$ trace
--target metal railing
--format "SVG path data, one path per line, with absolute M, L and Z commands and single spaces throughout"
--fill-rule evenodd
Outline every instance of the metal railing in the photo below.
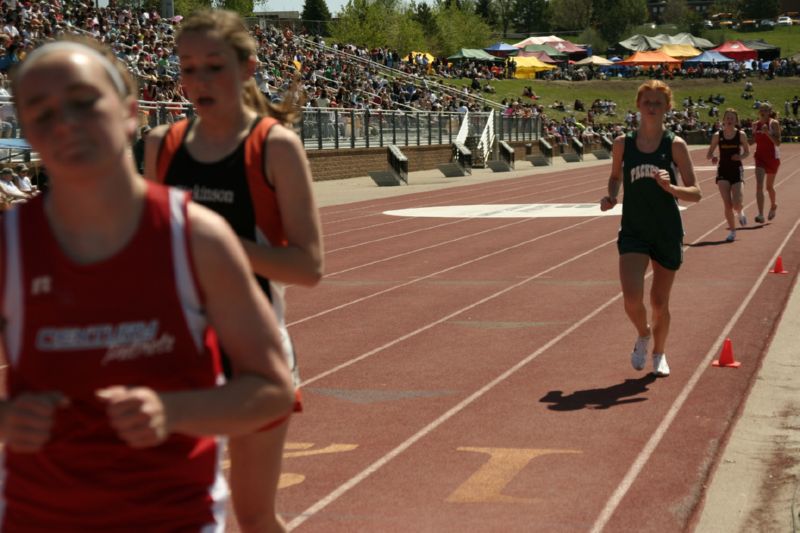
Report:
M 499 141 L 537 141 L 540 137 L 540 122 L 538 118 L 506 117 L 496 113 L 474 112 L 465 113 L 400 110 L 381 110 L 334 108 L 304 108 L 300 119 L 295 126 L 306 150 L 383 147 L 391 145 L 404 146 L 452 145 L 462 127 L 469 137 L 479 139 L 484 131 L 494 131 L 494 138 Z M 139 101 L 139 120 L 141 125 L 154 126 L 173 123 L 185 117 L 195 116 L 191 103 Z M 25 137 L 14 120 L 10 137 Z M 493 149 L 493 143 L 481 149 Z M 489 119 L 493 124 L 487 129 Z
M 506 117 L 493 113 L 472 112 L 465 114 L 453 112 L 401 111 L 384 111 L 326 108 L 306 108 L 303 113 L 299 133 L 306 149 L 329 149 L 382 147 L 390 145 L 413 146 L 453 144 L 457 141 L 459 132 L 464 127 L 468 137 L 480 137 L 486 128 L 487 123 L 490 119 L 493 125 L 487 130 L 495 133 L 490 146 L 488 138 L 486 149 L 491 152 L 495 140 L 524 141 L 538 140 L 540 136 L 540 122 L 538 118 Z

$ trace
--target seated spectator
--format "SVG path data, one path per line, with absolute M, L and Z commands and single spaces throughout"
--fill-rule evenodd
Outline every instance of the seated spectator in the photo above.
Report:
M 595 142 L 599 142 L 600 138 L 599 134 L 596 133 L 591 125 L 587 125 L 581 133 L 581 141 L 585 144 L 590 144 Z
M 524 87 L 523 91 L 522 96 L 528 97 L 534 100 L 538 99 L 539 97 L 533 90 L 531 86 L 526 86 L 528 87 Z
M 581 100 L 577 99 L 576 99 L 574 103 L 574 111 L 585 111 L 585 107 L 583 102 Z
M 6 205 L 19 202 L 26 201 L 30 196 L 21 191 L 13 181 L 13 170 L 9 167 L 4 167 L 0 172 L 0 202 Z
M 38 192 L 36 186 L 33 185 L 29 176 L 30 169 L 26 164 L 22 163 L 15 167 L 15 174 L 13 175 L 13 179 L 18 189 L 30 197 L 36 195 Z

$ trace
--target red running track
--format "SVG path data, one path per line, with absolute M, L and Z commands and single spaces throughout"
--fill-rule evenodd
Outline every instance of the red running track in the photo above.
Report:
M 594 203 L 604 194 L 610 165 L 579 168 L 490 183 L 325 208 L 322 212 L 326 246 L 326 278 L 317 289 L 289 289 L 289 325 L 299 353 L 306 410 L 292 421 L 278 505 L 291 530 L 327 532 L 490 531 L 683 531 L 691 526 L 707 481 L 780 317 L 800 261 L 797 212 L 788 208 L 800 202 L 800 146 L 783 146 L 783 164 L 776 182 L 780 215 L 770 223 L 754 226 L 753 170 L 748 170 L 745 196 L 751 225 L 730 245 L 712 170 L 697 171 L 705 199 L 683 211 L 686 236 L 685 262 L 673 287 L 671 332 L 667 351 L 673 375 L 660 380 L 630 368 L 629 355 L 636 333 L 624 315 L 617 274 L 616 217 L 459 219 L 390 217 L 383 212 L 411 207 L 479 204 Z M 725 337 L 732 339 L 739 370 L 712 368 Z M 792 275 L 767 274 L 778 255 Z M 696 165 L 706 165 L 699 150 L 693 156 Z

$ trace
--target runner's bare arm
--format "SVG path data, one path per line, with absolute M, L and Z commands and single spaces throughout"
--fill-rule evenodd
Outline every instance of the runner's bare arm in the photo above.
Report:
M 781 142 L 781 127 L 779 121 L 775 120 L 771 120 L 769 128 L 768 136 L 775 146 L 780 146 Z
M 289 371 L 282 353 L 277 324 L 270 306 L 249 271 L 246 259 L 235 235 L 224 220 L 204 207 L 191 203 L 188 209 L 191 232 L 191 250 L 210 325 L 214 328 L 235 369 L 234 377 L 222 386 L 199 390 L 163 393 L 157 394 L 148 389 L 115 387 L 100 391 L 98 395 L 109 403 L 108 409 L 112 424 L 123 439 L 133 446 L 142 447 L 158 444 L 170 433 L 197 435 L 223 434 L 228 435 L 247 434 L 290 412 L 294 401 L 294 392 Z M 137 411 L 138 427 L 132 419 L 121 419 L 132 410 Z
M 323 249 L 318 212 L 313 197 L 311 171 L 301 143 L 296 134 L 284 126 L 276 125 L 271 130 L 267 141 L 266 174 L 269 181 L 275 188 L 283 224 L 290 246 L 281 248 L 263 246 L 248 240 L 242 241 L 254 272 L 270 279 L 307 286 L 316 285 L 323 275 Z
M 622 169 L 625 141 L 625 137 L 621 135 L 614 139 L 612 150 L 612 166 L 608 184 L 608 195 L 601 199 L 600 206 L 602 211 L 606 211 L 613 208 L 618 203 L 618 196 L 622 181 Z
M 706 156 L 706 159 L 711 160 L 713 164 L 716 164 L 717 158 L 713 155 L 718 145 L 719 141 L 719 130 L 713 134 Z
M 739 158 L 740 161 L 748 157 L 750 152 L 746 134 L 742 130 L 739 133 L 740 140 L 739 144 L 741 148 Z
M 701 200 L 702 196 L 702 191 L 696 183 L 696 178 L 688 149 L 685 141 L 681 138 L 676 136 L 672 143 L 672 158 L 678 168 L 684 186 L 668 185 L 670 193 L 680 200 L 691 202 L 697 202 Z

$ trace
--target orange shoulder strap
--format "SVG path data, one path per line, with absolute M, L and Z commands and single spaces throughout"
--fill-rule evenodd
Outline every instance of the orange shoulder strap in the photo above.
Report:
M 264 185 L 268 185 L 264 171 L 264 156 L 266 139 L 272 127 L 279 122 L 271 117 L 265 117 L 260 120 L 246 140 L 245 151 L 245 166 L 248 180 L 257 179 Z M 257 185 L 251 181 L 251 186 Z
M 265 117 L 260 120 L 246 140 L 245 149 L 245 167 L 248 184 L 254 208 L 257 227 L 264 237 L 274 246 L 286 246 L 288 242 L 283 227 L 280 210 L 274 189 L 268 182 L 265 173 L 265 151 L 266 139 L 272 127 L 278 123 L 276 119 L 269 117 Z

